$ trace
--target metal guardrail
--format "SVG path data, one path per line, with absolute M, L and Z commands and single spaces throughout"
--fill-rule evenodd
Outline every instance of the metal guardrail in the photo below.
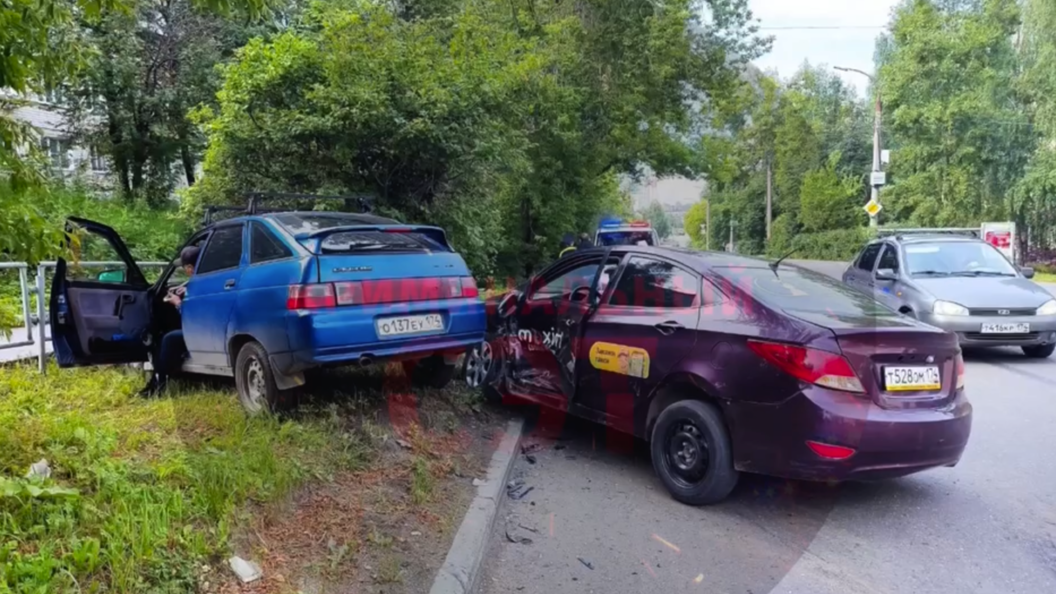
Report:
M 22 262 L 0 262 L 0 270 L 11 269 L 19 270 L 20 291 L 22 298 L 23 321 L 27 334 L 27 340 L 0 344 L 0 350 L 37 345 L 38 368 L 42 374 L 46 370 L 47 344 L 51 339 L 46 330 L 49 318 L 46 304 L 47 288 L 47 271 L 56 267 L 56 261 L 46 261 L 39 264 L 36 269 L 35 285 L 31 290 L 28 279 L 29 264 Z M 125 262 L 113 261 L 77 261 L 78 266 L 91 268 L 99 267 L 125 266 Z M 34 323 L 30 313 L 30 295 L 37 296 L 37 319 Z M 138 267 L 167 267 L 169 262 L 137 262 Z M 33 337 L 32 325 L 39 325 L 40 329 L 37 339 Z

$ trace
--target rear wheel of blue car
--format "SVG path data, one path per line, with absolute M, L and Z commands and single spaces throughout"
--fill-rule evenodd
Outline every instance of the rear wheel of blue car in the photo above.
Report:
M 424 359 L 403 362 L 404 371 L 411 380 L 413 385 L 440 389 L 446 387 L 454 377 L 456 370 L 454 362 L 448 363 L 442 355 L 434 355 Z
M 273 374 L 267 354 L 263 346 L 256 342 L 249 342 L 241 347 L 236 359 L 234 372 L 239 401 L 248 415 L 256 415 L 269 412 L 277 412 L 281 401 L 281 394 L 275 383 Z
M 720 413 L 713 405 L 697 400 L 683 400 L 669 405 L 659 416 L 652 430 L 650 447 L 653 466 L 662 482 L 676 500 L 691 505 L 705 505 L 721 501 L 732 491 L 738 481 L 738 473 L 733 467 L 732 446 Z

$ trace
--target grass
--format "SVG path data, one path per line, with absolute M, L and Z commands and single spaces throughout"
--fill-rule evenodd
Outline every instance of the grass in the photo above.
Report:
M 0 592 L 194 592 L 202 564 L 225 555 L 238 509 L 246 503 L 276 501 L 307 481 L 324 478 L 336 470 L 355 468 L 365 462 L 364 446 L 355 433 L 344 430 L 335 415 L 305 413 L 297 420 L 268 418 L 246 419 L 228 387 L 177 386 L 170 398 L 146 400 L 134 395 L 144 381 L 141 373 L 125 369 L 59 370 L 53 367 L 43 376 L 27 365 L 0 368 L 4 380 L 0 387 Z M 45 458 L 53 471 L 49 479 L 25 479 L 30 464 Z
M 1033 280 L 1038 282 L 1051 283 L 1056 283 L 1056 273 L 1037 272 Z

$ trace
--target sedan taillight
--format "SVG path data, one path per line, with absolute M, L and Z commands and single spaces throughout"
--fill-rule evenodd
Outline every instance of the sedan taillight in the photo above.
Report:
M 956 357 L 955 362 L 956 386 L 957 391 L 962 390 L 965 386 L 965 365 L 962 353 L 959 352 Z
M 864 387 L 846 359 L 838 354 L 800 346 L 754 340 L 748 340 L 748 346 L 759 356 L 781 370 L 803 381 L 828 388 L 849 392 L 864 393 Z

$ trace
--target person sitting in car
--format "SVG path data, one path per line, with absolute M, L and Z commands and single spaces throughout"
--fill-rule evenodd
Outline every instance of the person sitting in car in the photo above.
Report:
M 167 385 L 168 378 L 174 373 L 178 372 L 187 352 L 182 329 L 176 329 L 168 332 L 162 337 L 153 358 L 154 371 L 146 387 L 140 393 L 145 396 L 155 395 L 163 391 Z M 188 246 L 180 252 L 179 263 L 188 277 L 188 281 L 170 288 L 163 301 L 181 311 L 183 299 L 186 295 L 186 289 L 189 278 L 193 275 L 199 256 L 200 248 L 196 246 Z

